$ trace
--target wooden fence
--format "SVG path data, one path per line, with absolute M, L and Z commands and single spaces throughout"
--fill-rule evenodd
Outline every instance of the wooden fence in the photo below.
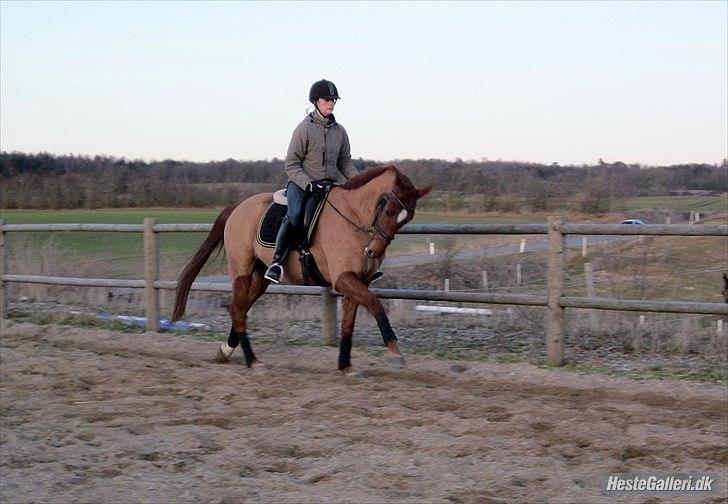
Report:
M 150 330 L 159 330 L 159 289 L 176 289 L 176 281 L 159 280 L 159 258 L 158 233 L 173 232 L 210 232 L 212 224 L 159 224 L 157 219 L 146 218 L 143 225 L 125 224 L 4 224 L 0 220 L 0 318 L 5 318 L 7 303 L 5 284 L 11 282 L 74 286 L 143 288 L 147 323 Z M 407 225 L 401 230 L 402 234 L 487 235 L 548 235 L 546 295 L 507 294 L 401 289 L 371 289 L 380 298 L 537 306 L 546 307 L 546 338 L 547 360 L 550 365 L 562 365 L 566 308 L 573 308 L 649 312 L 707 314 L 728 316 L 728 304 L 702 302 L 633 300 L 563 296 L 567 235 L 648 235 L 671 236 L 728 236 L 728 225 L 634 225 L 612 224 L 573 224 L 564 222 L 561 217 L 549 217 L 547 224 Z M 6 233 L 27 231 L 141 232 L 144 236 L 144 279 L 134 280 L 55 277 L 10 274 L 6 270 Z M 336 297 L 341 295 L 334 290 L 320 287 L 285 285 L 271 285 L 267 292 L 277 294 L 315 295 L 323 298 L 323 335 L 325 344 L 333 344 L 336 339 Z M 191 289 L 197 291 L 231 292 L 231 285 L 195 282 Z

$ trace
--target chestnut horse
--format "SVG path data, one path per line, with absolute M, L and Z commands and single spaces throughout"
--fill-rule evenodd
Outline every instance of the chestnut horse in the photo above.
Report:
M 419 189 L 395 167 L 390 165 L 365 171 L 340 186 L 332 187 L 309 245 L 323 278 L 344 296 L 338 368 L 346 375 L 355 375 L 350 358 L 355 316 L 359 305 L 364 305 L 375 318 L 387 349 L 387 361 L 394 366 L 404 366 L 404 360 L 382 304 L 368 287 L 373 274 L 377 272 L 384 258 L 386 249 L 397 231 L 414 217 L 417 200 L 431 191 L 431 186 Z M 178 282 L 173 320 L 179 320 L 183 315 L 192 283 L 213 251 L 224 244 L 232 286 L 230 313 L 232 325 L 227 342 L 221 343 L 216 360 L 225 363 L 241 343 L 247 367 L 262 365 L 254 354 L 247 335 L 247 313 L 255 301 L 265 292 L 269 282 L 263 276 L 272 259 L 273 249 L 262 246 L 256 239 L 259 222 L 272 200 L 272 193 L 263 193 L 227 207 L 217 218 L 209 235 L 182 272 Z M 285 280 L 297 284 L 303 284 L 298 252 L 292 251 L 284 264 Z

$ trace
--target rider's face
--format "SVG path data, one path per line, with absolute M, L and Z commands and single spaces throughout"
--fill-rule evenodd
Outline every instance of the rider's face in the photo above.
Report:
M 335 99 L 318 98 L 316 101 L 317 108 L 324 117 L 327 117 L 333 112 L 336 101 Z

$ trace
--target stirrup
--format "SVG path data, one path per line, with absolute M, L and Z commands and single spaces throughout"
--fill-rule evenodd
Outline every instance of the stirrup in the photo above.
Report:
M 264 275 L 264 278 L 276 284 L 280 283 L 283 272 L 283 267 L 278 263 L 274 263 L 269 266 Z

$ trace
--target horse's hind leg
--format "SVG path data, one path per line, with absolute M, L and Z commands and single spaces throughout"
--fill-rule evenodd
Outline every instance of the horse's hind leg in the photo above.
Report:
M 247 313 L 252 305 L 265 291 L 269 282 L 263 278 L 264 265 L 256 263 L 256 268 L 251 275 L 242 275 L 235 278 L 233 282 L 233 290 L 230 311 L 232 325 L 227 342 L 222 344 L 218 351 L 216 361 L 221 362 L 226 362 L 232 354 L 237 345 L 241 344 L 247 367 L 254 367 L 259 363 L 253 351 L 247 335 Z

